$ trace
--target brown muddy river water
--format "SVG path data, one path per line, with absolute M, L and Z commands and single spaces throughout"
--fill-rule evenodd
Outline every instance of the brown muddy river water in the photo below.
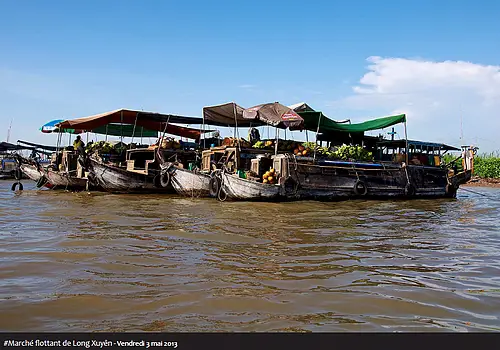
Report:
M 165 195 L 121 195 L 38 190 L 27 180 L 23 181 L 25 192 L 10 192 L 11 181 L 0 181 L 0 331 L 384 331 L 500 331 L 500 189 L 471 188 L 485 197 L 460 189 L 457 200 L 374 201 L 269 203 L 221 202 L 210 199 L 188 199 Z

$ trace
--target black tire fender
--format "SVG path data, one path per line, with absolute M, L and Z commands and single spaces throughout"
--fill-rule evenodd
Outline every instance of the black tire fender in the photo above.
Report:
M 13 183 L 13 184 L 11 188 L 12 191 L 16 191 L 17 186 L 19 185 L 19 191 L 23 191 L 23 186 L 21 182 L 17 182 Z
M 216 176 L 212 176 L 209 183 L 209 188 L 210 196 L 213 197 L 217 197 L 219 193 L 219 190 L 221 186 L 221 182 L 220 178 Z
M 354 185 L 353 189 L 355 194 L 358 195 L 366 195 L 368 191 L 368 189 L 366 185 L 363 181 L 359 180 L 357 180 Z
M 83 156 L 81 155 L 79 155 L 78 158 L 78 162 L 82 168 L 86 170 L 87 168 L 85 160 Z
M 22 172 L 20 168 L 16 168 L 14 172 L 14 176 L 16 180 L 21 180 L 22 178 Z
M 165 171 L 165 172 L 159 175 L 159 182 L 161 187 L 165 188 L 169 186 L 171 179 L 170 173 L 167 171 Z
M 452 195 L 450 196 L 455 197 L 458 189 L 457 187 L 451 184 L 447 184 L 446 187 L 446 194 L 448 195 Z
M 37 188 L 40 188 L 46 184 L 48 180 L 44 175 L 42 175 L 37 182 L 36 185 Z
M 406 196 L 411 196 L 415 195 L 416 191 L 415 186 L 410 183 L 407 183 L 404 190 Z

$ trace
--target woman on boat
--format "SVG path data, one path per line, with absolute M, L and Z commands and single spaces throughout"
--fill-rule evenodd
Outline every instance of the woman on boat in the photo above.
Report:
M 85 144 L 81 139 L 80 135 L 78 135 L 75 140 L 73 144 L 73 148 L 80 154 L 84 155 L 85 153 Z

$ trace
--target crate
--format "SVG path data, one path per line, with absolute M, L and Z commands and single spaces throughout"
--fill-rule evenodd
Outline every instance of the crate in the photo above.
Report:
M 274 167 L 276 173 L 281 177 L 285 177 L 286 179 L 289 175 L 288 170 L 288 162 L 289 162 L 288 158 L 287 158 L 283 156 L 278 156 L 273 159 L 273 169 Z
M 434 158 L 434 165 L 436 166 L 440 166 L 441 164 L 441 160 L 439 156 L 435 155 Z
M 135 160 L 127 160 L 127 170 L 130 171 L 134 170 L 135 164 Z
M 252 159 L 251 161 L 251 165 L 250 170 L 251 172 L 259 175 L 259 176 L 261 175 L 260 160 L 261 159 Z

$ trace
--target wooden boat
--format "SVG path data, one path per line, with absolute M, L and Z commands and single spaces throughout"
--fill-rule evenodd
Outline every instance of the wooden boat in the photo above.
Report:
M 50 168 L 43 170 L 44 175 L 53 189 L 60 188 L 58 189 L 75 190 L 85 190 L 87 186 L 87 177 L 78 177 L 69 172 L 60 171 L 56 171 Z
M 189 153 L 181 149 L 180 142 L 173 142 L 161 136 L 154 147 L 134 147 L 130 149 L 108 152 L 102 152 L 102 149 L 92 149 L 91 154 L 88 158 L 89 184 L 96 185 L 107 191 L 114 192 L 159 192 L 176 193 L 169 181 L 169 174 L 160 174 L 160 165 L 173 154 L 183 156 Z M 166 133 L 196 140 L 200 138 L 201 131 L 169 123 L 194 124 L 201 124 L 202 118 L 196 118 L 123 109 L 117 110 L 87 117 L 64 121 L 57 126 L 61 128 L 99 131 L 107 135 L 110 130 L 114 130 L 114 136 L 142 137 L 143 133 L 150 133 L 149 137 L 158 136 L 158 132 Z
M 35 165 L 29 164 L 22 164 L 19 166 L 23 174 L 24 174 L 30 179 L 36 182 L 37 182 L 41 179 L 40 178 L 44 176 L 44 173 L 38 169 Z
M 185 169 L 178 164 L 171 162 L 162 163 L 162 174 L 168 173 L 170 178 L 170 184 L 178 194 L 191 197 L 206 197 L 210 196 L 210 184 L 211 176 L 198 170 L 191 170 Z
M 469 181 L 472 175 L 473 159 L 475 150 L 467 147 L 463 149 L 464 171 L 454 174 L 449 165 L 439 164 L 407 165 L 403 162 L 375 160 L 370 162 L 317 159 L 285 153 L 275 155 L 254 149 L 240 149 L 236 147 L 225 147 L 224 152 L 224 164 L 222 174 L 211 179 L 210 187 L 221 188 L 221 193 L 217 193 L 218 199 L 263 200 L 339 200 L 353 198 L 377 199 L 392 198 L 454 198 L 460 185 Z M 436 154 L 443 150 L 460 150 L 447 145 L 412 141 L 408 141 L 410 145 L 416 144 L 422 147 L 432 147 L 433 151 L 425 155 L 430 159 L 436 159 Z M 265 183 L 261 181 L 263 173 L 272 168 L 276 175 L 274 183 Z M 209 151 L 203 151 L 203 167 L 209 166 Z M 423 150 L 415 149 L 412 152 L 420 152 Z
M 44 186 L 50 189 L 52 186 L 47 180 L 44 175 L 43 168 L 47 166 L 48 162 L 37 159 L 30 158 L 26 158 L 21 155 L 16 153 L 11 155 L 12 159 L 16 162 L 16 168 L 12 177 L 19 181 L 24 178 L 25 179 L 29 179 L 36 182 L 39 188 Z
M 53 153 L 50 163 L 47 167 L 39 167 L 38 169 L 46 179 L 49 187 L 53 189 L 63 189 L 67 190 L 78 191 L 87 189 L 87 175 L 85 162 L 83 157 L 78 155 L 76 151 L 70 150 L 63 150 L 58 152 Z M 42 185 L 40 182 L 40 188 Z
M 158 192 L 175 193 L 171 186 L 162 187 L 160 181 L 159 176 L 159 172 L 151 169 L 129 169 L 105 163 L 94 158 L 90 158 L 90 163 L 91 171 L 98 185 L 105 191 L 122 193 L 151 192 Z
M 221 175 L 221 191 L 218 196 L 218 200 L 224 200 L 226 197 L 231 199 L 244 200 L 275 200 L 279 199 L 281 191 L 281 186 L 279 185 L 265 184 L 241 178 L 237 174 L 233 174 L 222 172 Z
M 275 166 L 279 172 L 287 178 L 282 195 L 288 199 L 308 199 L 331 200 L 354 198 L 425 198 L 455 197 L 458 187 L 470 179 L 471 171 L 466 171 L 456 176 L 449 176 L 447 168 L 424 166 L 387 164 L 379 163 L 363 163 L 340 164 L 336 162 L 304 164 L 300 162 L 289 167 L 290 158 L 279 161 Z M 287 169 L 281 168 L 281 162 Z M 290 169 L 289 175 L 286 170 Z

